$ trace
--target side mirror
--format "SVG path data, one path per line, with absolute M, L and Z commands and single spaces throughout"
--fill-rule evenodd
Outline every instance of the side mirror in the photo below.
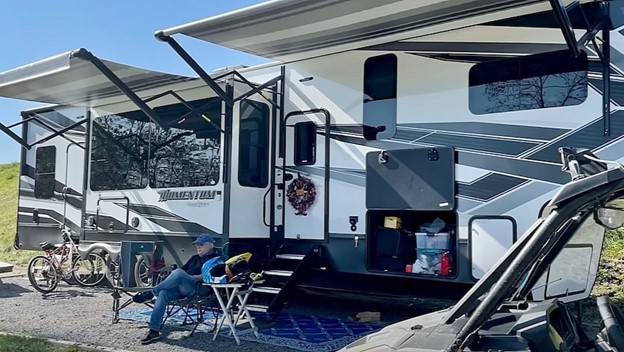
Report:
M 619 228 L 624 226 L 624 209 L 610 206 L 606 205 L 607 206 L 602 206 L 595 210 L 594 214 L 594 218 L 597 223 L 606 228 L 611 230 Z

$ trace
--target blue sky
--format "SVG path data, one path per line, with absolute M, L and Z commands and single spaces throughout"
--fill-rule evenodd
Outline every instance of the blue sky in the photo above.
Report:
M 3 49 L 0 55 L 0 72 L 28 64 L 57 54 L 84 47 L 100 58 L 160 71 L 196 76 L 168 45 L 155 39 L 153 32 L 263 2 L 263 0 L 109 0 L 103 1 L 69 0 L 39 1 L 3 0 L 0 15 L 0 31 L 2 35 Z M 265 60 L 200 41 L 176 35 L 176 40 L 196 58 L 208 72 L 219 67 L 238 64 L 254 65 Z M 0 98 L 0 122 L 6 125 L 19 121 L 19 112 L 41 104 Z M 0 131 L 0 163 L 18 161 L 20 156 L 20 145 Z

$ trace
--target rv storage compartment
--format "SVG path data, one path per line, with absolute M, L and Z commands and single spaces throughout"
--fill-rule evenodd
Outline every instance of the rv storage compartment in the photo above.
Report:
M 396 209 L 426 211 L 452 211 L 455 207 L 455 165 L 454 150 L 449 147 L 429 147 L 408 149 L 369 152 L 366 157 L 366 206 L 368 210 L 379 209 L 392 210 Z
M 452 211 L 369 210 L 367 214 L 368 266 L 370 270 L 409 275 L 429 275 L 452 276 L 454 271 L 453 265 L 456 261 L 456 213 Z

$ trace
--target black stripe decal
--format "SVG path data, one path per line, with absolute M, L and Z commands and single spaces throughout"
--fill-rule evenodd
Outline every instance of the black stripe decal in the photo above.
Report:
M 528 182 L 528 180 L 511 176 L 493 173 L 491 173 L 473 183 L 468 184 L 459 182 L 457 183 L 458 191 L 458 195 L 465 196 L 474 199 L 486 202 L 509 190 Z
M 451 132 L 470 133 L 484 135 L 495 136 L 501 138 L 508 137 L 547 141 L 560 136 L 569 131 L 569 129 L 545 127 L 533 126 L 526 126 L 505 124 L 493 123 L 471 122 L 448 122 L 446 123 L 409 123 L 399 124 L 398 127 L 404 127 L 419 128 L 434 131 Z
M 611 116 L 611 133 L 607 136 L 603 136 L 603 122 L 602 117 L 596 119 L 586 126 L 574 131 L 573 133 L 559 140 L 552 142 L 545 148 L 534 153 L 527 157 L 526 159 L 543 161 L 556 163 L 560 163 L 560 156 L 557 148 L 564 146 L 571 146 L 579 148 L 587 148 L 591 150 L 597 149 L 612 142 L 617 139 L 621 138 L 624 134 L 624 111 L 615 111 Z

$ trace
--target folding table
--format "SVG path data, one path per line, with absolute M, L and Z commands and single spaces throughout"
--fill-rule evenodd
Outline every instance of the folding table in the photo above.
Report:
M 229 326 L 231 335 L 233 336 L 237 344 L 240 345 L 240 341 L 238 335 L 253 332 L 256 337 L 260 337 L 249 311 L 247 307 L 247 302 L 252 291 L 253 283 L 246 287 L 241 283 L 227 283 L 223 284 L 217 283 L 205 283 L 205 285 L 211 287 L 214 292 L 220 307 L 222 315 L 218 322 L 214 333 L 213 340 L 217 338 L 223 324 L 225 323 Z M 249 324 L 250 328 L 242 330 L 237 327 L 244 324 Z

